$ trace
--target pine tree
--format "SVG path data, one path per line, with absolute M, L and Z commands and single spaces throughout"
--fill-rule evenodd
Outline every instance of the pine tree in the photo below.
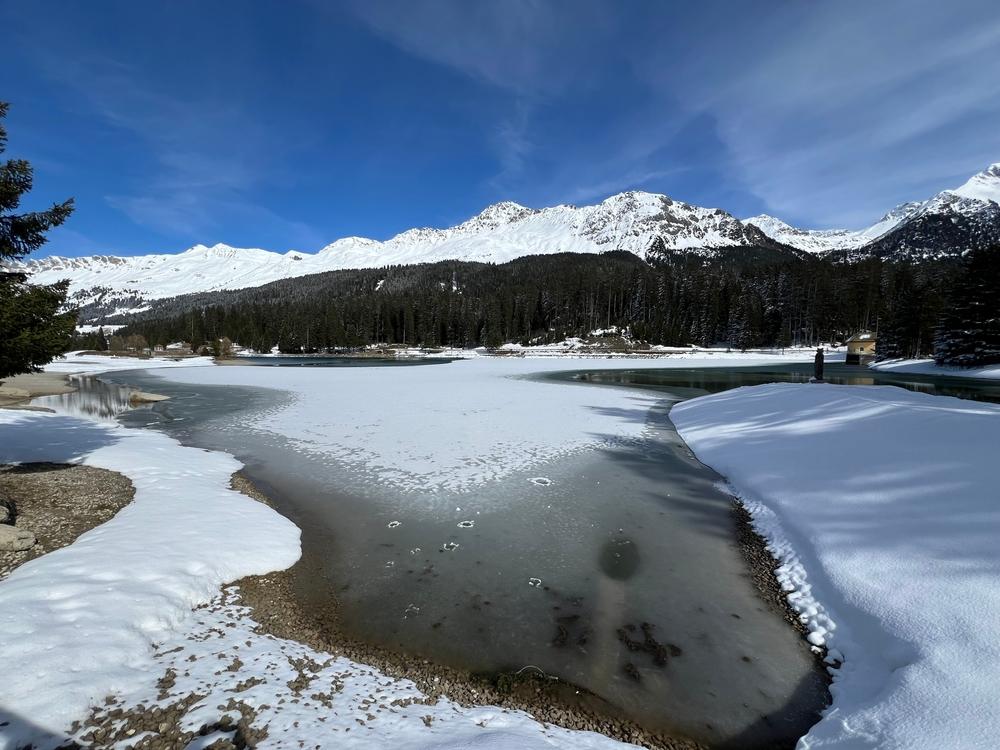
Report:
M 68 285 L 64 282 L 48 286 L 29 285 L 24 274 L 14 272 L 0 272 L 0 379 L 18 373 L 35 371 L 69 346 L 76 323 L 76 313 L 60 312 L 65 303 Z M 23 195 L 30 191 L 33 183 L 33 170 L 26 160 L 11 159 L 0 165 L 0 262 L 18 261 L 43 245 L 46 231 L 63 223 L 72 211 L 72 200 L 54 205 L 46 211 L 15 214 Z M 0 101 L 0 155 L 5 151 L 7 136 L 2 123 L 9 105 Z
M 936 333 L 934 354 L 937 364 L 967 367 L 974 367 L 1000 363 L 1000 248 L 987 248 L 970 252 L 966 258 L 963 269 L 953 286 Z

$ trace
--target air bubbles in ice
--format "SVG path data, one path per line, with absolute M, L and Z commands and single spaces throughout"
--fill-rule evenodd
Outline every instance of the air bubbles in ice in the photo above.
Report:
M 448 542 L 442 545 L 442 549 L 446 551 L 452 551 L 456 549 L 460 546 L 457 542 Z
M 387 525 L 388 528 L 395 528 L 401 525 L 401 522 L 397 520 L 392 520 L 394 521 L 390 521 Z
M 529 586 L 534 587 L 540 587 L 542 582 L 540 578 L 532 577 L 528 579 Z
M 404 611 L 404 619 L 414 616 L 418 615 L 420 611 L 419 607 L 411 603 L 408 605 Z
M 463 520 L 456 525 L 460 528 L 471 528 L 475 525 L 473 520 Z
M 546 477 L 534 477 L 529 479 L 530 482 L 536 485 L 541 486 L 548 486 L 552 484 L 552 480 Z

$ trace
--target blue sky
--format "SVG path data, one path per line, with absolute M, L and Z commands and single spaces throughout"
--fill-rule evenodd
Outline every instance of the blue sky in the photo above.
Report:
M 34 2 L 0 4 L 5 53 L 0 72 L 0 99 L 10 102 L 8 155 L 29 158 L 37 170 L 31 208 L 74 195 L 78 210 L 40 254 L 173 252 L 198 243 L 313 251 L 341 236 L 360 235 L 383 239 L 412 226 L 445 226 L 463 220 L 493 202 L 508 199 L 532 206 L 595 202 L 625 189 L 643 189 L 746 216 L 766 211 L 803 227 L 863 226 L 896 204 L 955 186 L 1000 157 L 1000 13 L 994 0 L 943 2 L 763 1 L 688 3 L 568 0 L 363 1 Z

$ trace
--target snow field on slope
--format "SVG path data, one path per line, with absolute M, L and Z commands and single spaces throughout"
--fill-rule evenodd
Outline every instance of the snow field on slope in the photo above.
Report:
M 741 244 L 743 225 L 735 218 L 720 211 L 684 204 L 655 194 L 635 192 L 613 196 L 596 205 L 577 207 L 562 205 L 536 211 L 511 204 L 497 204 L 458 226 L 445 229 L 420 228 L 408 230 L 384 242 L 354 237 L 339 239 L 314 254 L 294 251 L 281 254 L 260 249 L 197 245 L 181 253 L 123 257 L 105 256 L 42 259 L 31 277 L 34 283 L 51 283 L 69 277 L 71 293 L 96 287 L 139 293 L 148 300 L 201 291 L 229 290 L 263 285 L 276 280 L 335 270 L 371 268 L 452 260 L 501 263 L 525 256 L 567 252 L 590 253 L 624 249 L 642 257 L 658 235 L 672 248 L 711 248 Z
M 1000 716 L 995 690 L 1000 683 L 1000 500 L 997 490 L 996 453 L 1000 440 L 1000 406 L 918 393 L 887 386 L 838 386 L 822 384 L 773 384 L 741 388 L 680 403 L 670 413 L 683 438 L 701 460 L 722 474 L 745 503 L 783 565 L 778 574 L 811 629 L 811 641 L 829 646 L 832 655 L 845 658 L 832 687 L 834 703 L 800 744 L 801 748 L 879 748 L 885 750 L 993 747 L 1000 745 Z

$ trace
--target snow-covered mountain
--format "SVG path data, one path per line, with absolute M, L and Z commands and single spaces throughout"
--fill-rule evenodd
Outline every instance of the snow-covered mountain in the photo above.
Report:
M 835 229 L 829 230 L 813 230 L 796 228 L 777 218 L 763 214 L 743 220 L 747 223 L 757 227 L 771 238 L 783 244 L 813 253 L 824 253 L 837 250 L 845 250 L 858 248 L 880 237 L 909 218 L 922 204 L 918 202 L 903 203 L 892 210 L 870 227 L 858 230 Z
M 384 242 L 358 237 L 341 238 L 314 254 L 294 251 L 281 254 L 259 249 L 239 249 L 220 244 L 210 247 L 198 245 L 180 253 L 126 257 L 96 256 L 77 258 L 50 257 L 20 264 L 36 284 L 69 279 L 72 298 L 77 305 L 99 305 L 103 314 L 140 308 L 146 301 L 193 292 L 235 289 L 326 271 L 456 260 L 502 263 L 526 255 L 566 252 L 593 253 L 622 249 L 643 256 L 655 245 L 657 252 L 678 251 L 710 254 L 721 248 L 774 246 L 774 242 L 756 228 L 723 211 L 685 204 L 662 195 L 639 192 L 628 192 L 612 196 L 596 205 L 578 207 L 563 205 L 538 210 L 507 202 L 495 204 L 461 224 L 447 229 L 420 228 L 406 231 Z
M 873 257 L 884 257 L 898 259 L 933 259 L 957 255 L 966 249 L 984 244 L 1000 242 L 1000 163 L 996 163 L 972 177 L 958 188 L 944 190 L 926 201 L 900 204 L 871 226 L 860 230 L 817 230 L 799 229 L 768 215 L 756 216 L 743 221 L 756 227 L 776 241 L 801 250 L 851 260 Z
M 613 250 L 628 251 L 646 259 L 677 254 L 713 256 L 735 252 L 748 263 L 769 255 L 800 256 L 810 253 L 848 262 L 870 257 L 919 260 L 955 256 L 972 247 L 1000 242 L 1000 165 L 995 163 L 954 190 L 945 190 L 924 202 L 900 204 L 872 226 L 859 230 L 809 230 L 796 228 L 767 214 L 740 221 L 723 210 L 698 207 L 655 194 L 634 191 L 618 194 L 592 206 L 559 205 L 538 210 L 507 201 L 493 205 L 466 221 L 447 229 L 421 228 L 408 230 L 385 241 L 356 237 L 342 238 L 314 253 L 292 251 L 282 254 L 259 249 L 239 249 L 220 244 L 209 247 L 199 244 L 181 253 L 137 256 L 49 257 L 13 266 L 28 273 L 35 284 L 69 279 L 72 303 L 86 310 L 88 320 L 120 312 L 140 310 L 150 301 L 189 293 L 237 289 L 327 271 L 456 260 L 500 263 L 524 256 L 564 252 L 595 253 Z

